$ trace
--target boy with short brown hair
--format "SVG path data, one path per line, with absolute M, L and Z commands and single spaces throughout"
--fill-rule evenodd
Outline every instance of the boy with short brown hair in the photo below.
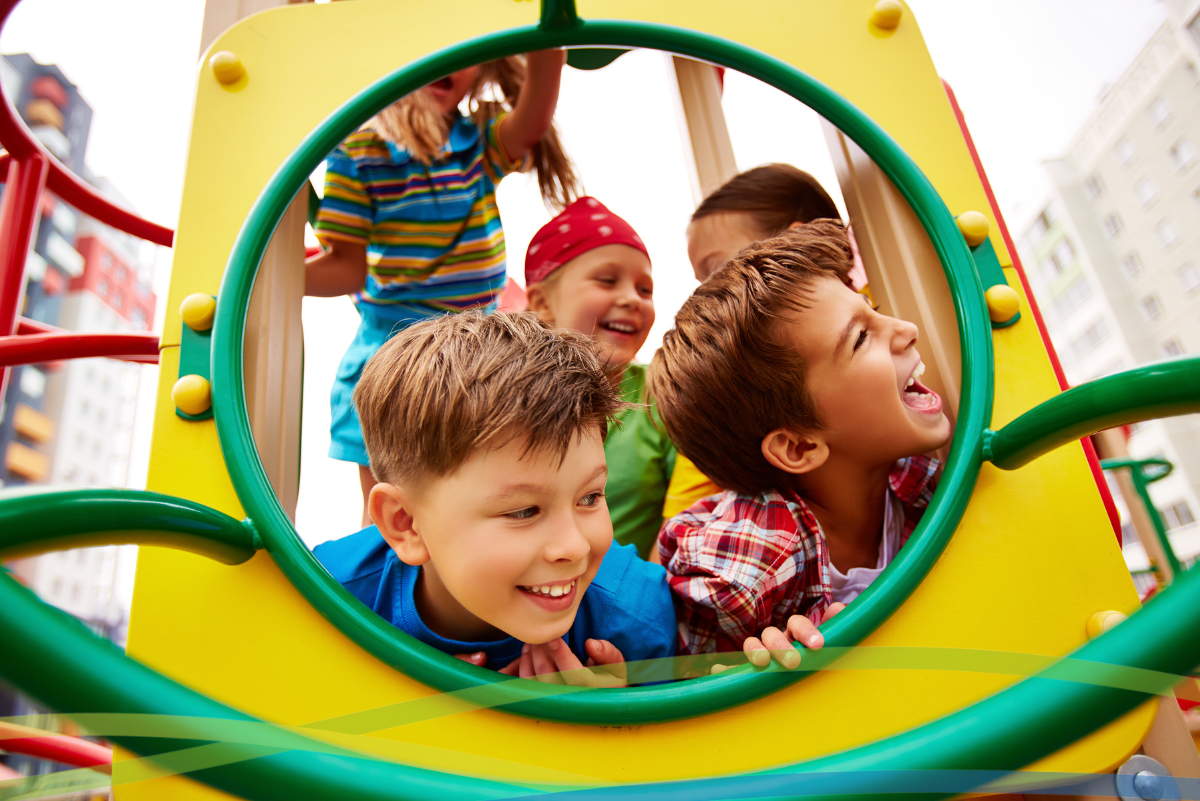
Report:
M 588 337 L 571 331 L 549 328 L 532 315 L 461 313 L 418 323 L 395 335 L 367 364 L 354 395 L 376 484 L 370 491 L 367 509 L 376 525 L 314 549 L 314 554 L 350 592 L 402 631 L 442 651 L 528 678 L 548 674 L 571 683 L 608 686 L 624 684 L 624 662 L 673 656 L 677 630 L 664 570 L 641 560 L 632 546 L 612 546 L 612 527 L 604 497 L 606 467 L 603 446 L 609 419 L 621 406 Z M 582 670 L 584 664 L 618 665 L 605 674 Z
M 729 260 L 683 305 L 650 367 L 648 385 L 671 439 L 703 472 L 729 491 L 703 500 L 667 523 L 659 537 L 660 556 L 668 569 L 688 654 L 744 649 L 757 665 L 769 661 L 764 642 L 790 667 L 799 661 L 780 629 L 811 648 L 824 642 L 815 626 L 853 600 L 888 564 L 916 525 L 933 492 L 939 462 L 923 455 L 945 444 L 951 432 L 939 395 L 919 382 L 923 370 L 915 325 L 880 314 L 847 285 L 853 254 L 844 227 L 834 220 L 820 220 L 749 246 Z

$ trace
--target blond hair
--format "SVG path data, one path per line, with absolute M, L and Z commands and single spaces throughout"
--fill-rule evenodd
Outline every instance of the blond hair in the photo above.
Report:
M 449 122 L 428 92 L 418 90 L 409 94 L 379 112 L 368 124 L 384 138 L 406 149 L 413 158 L 426 165 L 436 160 L 447 140 L 449 133 Z M 468 94 L 472 120 L 482 131 L 488 120 L 502 112 L 515 107 L 526 78 L 526 61 L 524 56 L 516 55 L 484 63 Z M 536 172 L 540 192 L 546 206 L 553 210 L 561 210 L 583 194 L 582 187 L 572 163 L 566 153 L 555 126 L 552 122 L 539 142 L 534 145 L 524 171 L 532 170 Z M 484 99 L 489 89 L 498 90 L 501 100 Z
M 605 375 L 590 338 L 571 330 L 550 328 L 531 313 L 466 313 L 445 315 L 410 326 L 385 343 L 366 365 L 353 395 L 374 476 L 381 481 L 399 485 L 453 472 L 479 448 L 496 448 L 523 436 L 527 452 L 549 449 L 563 459 L 571 443 L 596 428 L 604 439 L 610 418 L 624 407 Z
M 767 462 L 760 449 L 764 436 L 777 428 L 818 430 L 822 424 L 806 381 L 806 365 L 780 332 L 780 321 L 809 308 L 812 284 L 829 276 L 847 284 L 852 263 L 849 239 L 841 222 L 822 219 L 755 243 L 738 253 L 696 290 L 676 315 L 674 328 L 667 332 L 648 369 L 647 390 L 674 444 L 719 486 L 750 494 L 789 487 L 795 478 Z

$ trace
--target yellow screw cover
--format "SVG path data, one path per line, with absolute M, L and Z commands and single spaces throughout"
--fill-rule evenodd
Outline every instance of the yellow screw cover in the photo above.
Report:
M 215 77 L 223 85 L 233 84 L 242 78 L 246 72 L 244 67 L 236 55 L 228 51 L 221 51 L 216 53 L 210 58 L 209 63 Z
M 1117 611 L 1111 610 L 1104 610 L 1094 613 L 1088 620 L 1086 626 L 1086 632 L 1089 639 L 1092 639 L 1106 632 L 1127 619 L 1127 615 Z
M 216 302 L 214 298 L 204 293 L 194 293 L 184 298 L 180 306 L 180 313 L 185 323 L 193 330 L 199 332 L 208 330 L 212 327 L 216 308 Z
M 174 403 L 183 412 L 190 415 L 199 415 L 209 410 L 212 406 L 210 381 L 193 373 L 179 378 L 173 386 L 171 395 Z
M 975 247 L 983 242 L 989 235 L 990 225 L 986 216 L 977 211 L 967 211 L 956 218 L 959 227 L 969 247 Z
M 877 0 L 870 21 L 876 26 L 884 30 L 895 30 L 900 23 L 903 13 L 903 7 L 898 0 Z
M 1009 320 L 1020 311 L 1020 298 L 1017 292 L 1011 287 L 1005 284 L 993 286 L 986 291 L 985 298 L 991 321 L 998 323 L 1002 323 Z

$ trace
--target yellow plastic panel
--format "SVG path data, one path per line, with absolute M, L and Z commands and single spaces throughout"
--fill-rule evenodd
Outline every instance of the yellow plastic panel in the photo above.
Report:
M 234 237 L 256 196 L 283 159 L 319 121 L 365 85 L 427 52 L 490 31 L 536 21 L 537 4 L 494 0 L 444 0 L 435 4 L 358 0 L 352 3 L 292 6 L 253 16 L 222 35 L 211 49 L 235 52 L 248 74 L 231 92 L 201 67 L 169 307 L 193 292 L 216 292 Z M 329 740 L 417 764 L 526 782 L 663 780 L 762 768 L 841 750 L 911 728 L 986 697 L 1016 680 L 1010 676 L 929 671 L 827 671 L 759 702 L 694 720 L 624 729 L 560 725 L 447 705 L 440 716 L 370 736 L 330 735 Z M 864 645 L 940 646 L 1058 655 L 1082 645 L 1087 618 L 1100 608 L 1134 612 L 1138 602 L 1082 450 L 1073 444 L 1011 474 L 986 467 L 959 531 L 924 584 Z M 434 694 L 365 654 L 312 610 L 264 554 L 233 568 L 188 555 L 146 547 L 140 559 L 130 653 L 201 692 L 266 719 L 298 726 Z M 737 14 L 726 1 L 700 0 L 685 4 L 639 0 L 582 0 L 581 16 L 647 20 L 692 28 L 739 41 L 786 60 L 828 84 L 873 117 L 914 157 L 955 214 L 972 208 L 988 215 L 1001 264 L 1010 263 L 970 157 L 910 11 L 890 36 L 868 27 L 872 1 L 764 0 Z M 222 464 L 213 422 L 190 423 L 175 416 L 170 406 L 173 349 L 167 349 L 161 381 L 149 488 L 193 498 L 233 515 L 242 514 Z M 1001 425 L 1059 390 L 1032 318 L 1027 312 L 1018 324 L 996 332 L 996 425 Z M 1039 764 L 1040 769 L 1086 772 L 1106 770 L 1135 750 L 1153 720 L 1152 704 Z M 156 779 L 118 789 L 120 801 L 174 797 L 178 779 Z M 180 319 L 171 314 L 163 342 L 177 344 Z M 195 787 L 187 798 L 224 797 Z

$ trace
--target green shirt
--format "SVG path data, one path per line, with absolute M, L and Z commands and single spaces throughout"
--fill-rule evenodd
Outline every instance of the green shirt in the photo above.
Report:
M 608 468 L 606 495 L 616 541 L 621 544 L 634 544 L 642 558 L 646 558 L 654 544 L 663 520 L 663 506 L 676 458 L 676 451 L 659 421 L 657 427 L 645 407 L 623 411 L 610 429 L 604 446 Z M 620 387 L 622 401 L 645 404 L 645 365 L 631 363 L 626 368 Z

